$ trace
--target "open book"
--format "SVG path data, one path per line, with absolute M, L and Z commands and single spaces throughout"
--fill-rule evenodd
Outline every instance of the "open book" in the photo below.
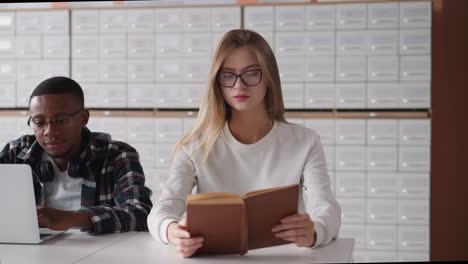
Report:
M 203 245 L 196 253 L 222 254 L 245 254 L 248 250 L 292 243 L 276 237 L 272 231 L 273 226 L 280 224 L 280 219 L 298 212 L 298 202 L 299 188 L 298 184 L 290 185 L 250 192 L 244 195 L 229 193 L 216 192 L 188 195 L 187 202 L 187 220 L 188 230 L 192 236 L 198 236 L 200 235 L 204 237 Z

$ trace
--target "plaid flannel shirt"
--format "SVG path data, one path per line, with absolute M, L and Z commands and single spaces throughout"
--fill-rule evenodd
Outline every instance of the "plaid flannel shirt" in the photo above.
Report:
M 110 134 L 91 132 L 85 127 L 82 132 L 83 141 L 88 143 L 79 156 L 80 171 L 85 171 L 82 176 L 83 180 L 82 187 L 81 206 L 80 210 L 90 217 L 93 227 L 89 232 L 97 234 L 132 231 L 147 231 L 147 217 L 152 207 L 150 198 L 152 191 L 145 186 L 145 178 L 142 167 L 139 161 L 139 156 L 136 150 L 128 144 L 122 142 L 111 140 Z M 24 135 L 18 139 L 7 143 L 0 154 L 0 163 L 13 163 L 28 164 L 32 167 L 35 195 L 37 205 L 45 205 L 45 194 L 43 178 L 40 174 L 40 166 L 43 149 L 38 143 L 34 135 Z

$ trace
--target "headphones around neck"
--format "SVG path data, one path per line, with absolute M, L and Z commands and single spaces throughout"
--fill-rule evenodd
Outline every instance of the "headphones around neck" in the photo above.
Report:
M 48 182 L 52 182 L 55 178 L 55 174 L 54 167 L 51 161 L 43 161 L 39 163 L 38 164 L 38 170 L 37 170 L 43 181 Z M 73 178 L 78 178 L 82 176 L 81 172 L 81 168 L 79 160 L 75 159 L 71 159 L 69 162 L 68 169 L 68 175 Z

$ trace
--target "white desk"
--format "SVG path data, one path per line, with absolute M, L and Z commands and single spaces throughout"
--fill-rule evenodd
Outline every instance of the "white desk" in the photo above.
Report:
M 78 230 L 68 230 L 67 232 L 41 244 L 0 244 L 0 264 L 62 264 L 75 263 L 84 258 L 99 251 L 108 246 L 135 235 L 137 233 L 127 233 L 93 236 Z
M 66 233 L 56 238 L 39 245 L 28 245 L 0 244 L 0 264 L 34 264 L 38 263 L 51 264 L 59 263 L 64 264 L 70 263 L 93 264 L 110 263 L 114 264 L 127 263 L 137 263 L 141 264 L 150 263 L 238 263 L 324 263 L 328 262 L 339 263 L 348 263 L 353 261 L 354 239 L 341 238 L 324 247 L 315 249 L 305 248 L 298 248 L 293 244 L 249 251 L 246 255 L 209 255 L 197 256 L 186 259 L 179 257 L 171 246 L 163 245 L 156 241 L 146 232 L 134 233 L 136 232 L 93 236 L 75 231 Z
M 179 257 L 171 246 L 163 245 L 156 241 L 147 233 L 139 233 L 135 235 L 112 245 L 78 262 L 80 264 L 113 263 L 111 264 L 130 263 L 148 264 L 161 263 L 182 263 L 186 264 L 199 263 L 289 263 L 324 263 L 328 262 L 339 263 L 348 263 L 353 261 L 352 256 L 354 245 L 354 239 L 348 238 L 339 239 L 324 247 L 315 249 L 305 248 L 298 248 L 292 244 L 248 251 L 248 253 L 242 256 L 238 255 L 208 255 L 196 256 L 186 259 Z

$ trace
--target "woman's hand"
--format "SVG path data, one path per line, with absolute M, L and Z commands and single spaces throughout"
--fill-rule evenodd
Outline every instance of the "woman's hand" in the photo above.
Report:
M 292 215 L 286 217 L 281 220 L 281 224 L 275 226 L 271 229 L 275 234 L 276 237 L 295 243 L 299 247 L 311 247 L 315 245 L 316 239 L 316 235 L 314 227 L 314 223 L 310 217 L 307 213 L 300 213 Z
M 169 225 L 167 230 L 169 243 L 173 245 L 180 256 L 187 258 L 191 256 L 202 246 L 203 239 L 204 238 L 200 236 L 191 238 L 191 236 L 187 229 L 186 219 L 182 219 L 179 223 L 173 222 Z

